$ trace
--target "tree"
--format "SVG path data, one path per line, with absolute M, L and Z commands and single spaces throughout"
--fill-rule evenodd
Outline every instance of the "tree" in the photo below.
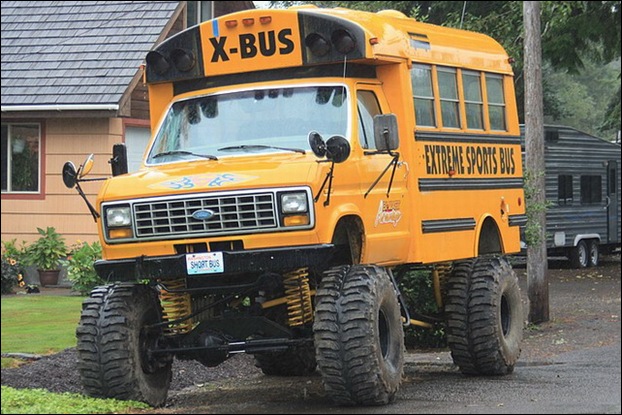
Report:
M 544 139 L 542 85 L 542 53 L 540 39 L 540 4 L 536 1 L 525 1 L 523 14 L 525 39 L 524 46 L 525 102 L 525 166 L 533 181 L 530 185 L 533 190 L 527 203 L 537 206 L 545 204 L 545 182 Z M 549 302 L 547 272 L 547 256 L 545 231 L 546 227 L 545 209 L 539 209 L 534 214 L 540 232 L 537 242 L 528 245 L 527 256 L 528 295 L 530 302 L 529 321 L 533 323 L 541 323 L 549 320 Z

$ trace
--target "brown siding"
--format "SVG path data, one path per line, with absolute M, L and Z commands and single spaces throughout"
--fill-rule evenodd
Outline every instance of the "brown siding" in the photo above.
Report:
M 95 155 L 95 165 L 89 177 L 107 177 L 111 172 L 108 164 L 111 154 L 112 145 L 122 141 L 123 123 L 121 119 L 75 119 L 59 118 L 45 120 L 43 124 L 45 133 L 43 154 L 45 167 L 44 192 L 42 200 L 30 200 L 15 198 L 9 199 L 3 196 L 1 201 L 2 241 L 16 239 L 18 243 L 22 241 L 30 242 L 38 238 L 37 227 L 42 228 L 52 226 L 65 237 L 69 245 L 82 241 L 92 242 L 98 240 L 96 225 L 85 204 L 74 189 L 67 189 L 62 182 L 61 170 L 64 163 L 70 159 L 78 167 L 91 152 Z M 101 182 L 84 183 L 83 188 L 90 201 L 94 204 Z

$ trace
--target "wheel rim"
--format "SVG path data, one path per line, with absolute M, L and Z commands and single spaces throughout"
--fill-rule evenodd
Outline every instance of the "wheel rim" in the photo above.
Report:
M 590 251 L 590 260 L 592 264 L 597 264 L 598 260 L 598 248 L 594 245 L 596 244 L 592 244 Z
M 587 265 L 587 261 L 588 255 L 585 248 L 582 245 L 579 250 L 579 260 L 582 266 L 583 264 L 583 266 Z
M 511 318 L 510 305 L 508 300 L 506 296 L 502 294 L 501 303 L 500 318 L 502 334 L 505 338 L 509 334 L 510 330 L 511 323 Z
M 383 359 L 387 359 L 389 352 L 389 341 L 390 335 L 389 325 L 386 317 L 383 311 L 381 309 L 379 312 L 378 321 L 379 339 L 380 347 Z

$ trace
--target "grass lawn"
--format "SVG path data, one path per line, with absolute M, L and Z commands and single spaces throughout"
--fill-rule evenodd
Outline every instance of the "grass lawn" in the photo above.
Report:
M 1 353 L 19 353 L 48 354 L 60 351 L 76 345 L 75 331 L 79 321 L 81 306 L 84 297 L 72 296 L 49 296 L 37 294 L 33 295 L 21 295 L 1 296 Z M 2 365 L 11 364 L 11 359 L 2 358 Z

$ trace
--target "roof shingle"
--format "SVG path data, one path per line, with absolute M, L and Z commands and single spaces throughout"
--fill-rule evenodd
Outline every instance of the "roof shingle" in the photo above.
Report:
M 64 105 L 117 104 L 141 65 L 148 51 L 152 48 L 179 5 L 179 1 L 1 1 L 1 70 L 2 74 L 1 97 L 3 107 L 30 105 Z

